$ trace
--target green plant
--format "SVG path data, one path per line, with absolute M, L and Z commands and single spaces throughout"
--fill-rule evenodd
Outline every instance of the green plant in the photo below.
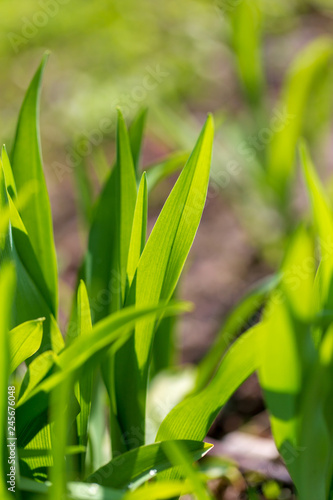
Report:
M 297 488 L 300 500 L 305 500 L 315 498 L 325 500 L 331 498 L 332 490 L 333 466 L 332 374 L 333 365 L 332 308 L 332 250 L 333 220 L 331 207 L 314 169 L 306 147 L 301 145 L 301 158 L 308 191 L 312 206 L 315 233 L 318 238 L 320 258 L 315 257 L 313 239 L 305 227 L 300 227 L 291 242 L 283 264 L 281 285 L 268 304 L 262 321 L 263 333 L 261 345 L 260 381 L 264 390 L 266 402 L 271 415 L 272 428 L 278 448 L 285 461 Z
M 47 57 L 45 56 L 27 92 L 21 109 L 11 159 L 3 147 L 0 169 L 1 239 L 0 284 L 2 301 L 1 328 L 2 355 L 1 418 L 1 438 L 2 452 L 0 466 L 2 498 L 8 497 L 5 475 L 8 465 L 6 451 L 7 387 L 10 374 L 17 400 L 15 411 L 17 448 L 17 491 L 23 492 L 25 498 L 47 495 L 51 499 L 60 499 L 64 493 L 70 498 L 84 498 L 93 491 L 108 498 L 140 498 L 124 491 L 129 488 L 133 490 L 155 474 L 173 465 L 167 442 L 147 445 L 145 441 L 145 402 L 155 330 L 160 321 L 169 316 L 189 310 L 189 304 L 170 301 L 198 227 L 204 205 L 208 183 L 213 131 L 212 117 L 208 118 L 196 145 L 146 242 L 147 207 L 147 186 L 145 173 L 140 176 L 137 167 L 143 128 L 143 120 L 136 120 L 134 132 L 128 134 L 122 114 L 118 112 L 117 139 L 117 157 L 94 208 L 86 256 L 80 271 L 80 280 L 65 341 L 57 323 L 58 303 L 58 278 L 50 206 L 42 169 L 38 121 L 38 111 L 41 80 Z M 183 440 L 179 457 L 184 452 L 190 461 L 197 460 L 209 450 L 210 445 L 197 441 Z M 192 490 L 191 478 L 188 483 L 164 484 L 165 491 L 175 494 Z M 103 445 L 109 442 L 107 455 L 113 457 L 106 466 Z M 24 375 L 16 369 L 23 362 L 28 366 Z M 105 425 L 105 406 L 109 411 L 110 426 Z M 149 486 L 145 498 L 157 498 L 149 493 Z M 106 386 L 108 405 L 104 404 Z

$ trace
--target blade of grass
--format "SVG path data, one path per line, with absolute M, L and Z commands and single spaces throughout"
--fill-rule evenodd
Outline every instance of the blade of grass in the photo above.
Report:
M 50 204 L 43 172 L 40 143 L 39 124 L 38 120 L 41 80 L 48 56 L 46 53 L 26 93 L 20 112 L 11 159 L 14 178 L 18 195 L 32 179 L 38 184 L 38 191 L 31 196 L 28 203 L 21 209 L 22 220 L 29 234 L 34 252 L 39 258 L 40 267 L 46 282 L 52 306 L 51 311 L 56 318 L 58 298 L 57 267 Z
M 0 394 L 0 447 L 1 451 L 0 456 L 0 488 L 1 498 L 8 499 L 9 497 L 6 481 L 8 469 L 7 454 L 7 444 L 5 429 L 7 424 L 8 406 L 8 390 L 9 368 L 9 344 L 8 339 L 12 299 L 14 295 L 15 279 L 15 274 L 12 266 L 8 266 L 0 270 L 0 291 L 1 303 L 0 326 L 0 361 L 1 371 Z
M 88 442 L 88 422 L 90 413 L 93 387 L 94 374 L 93 372 L 83 373 L 78 381 L 75 385 L 75 394 L 80 407 L 80 411 L 76 419 L 77 424 L 78 440 L 79 445 L 86 447 Z M 90 311 L 90 307 L 86 288 L 84 282 L 81 281 L 78 292 L 77 319 L 77 336 L 85 335 L 89 336 L 92 332 L 92 325 Z M 83 476 L 84 474 L 85 456 L 85 450 L 80 457 L 80 470 Z
M 143 138 L 147 115 L 148 109 L 143 109 L 135 116 L 129 128 L 129 137 L 132 156 L 135 170 L 137 179 L 141 178 L 140 177 L 139 167 Z
M 125 297 L 127 261 L 137 193 L 135 173 L 126 126 L 120 110 L 118 114 L 117 139 L 117 162 L 106 183 L 99 199 L 89 236 L 88 251 L 86 262 L 86 280 L 90 303 L 98 305 L 93 312 L 93 323 L 105 317 L 112 311 L 118 310 L 121 306 Z
M 72 376 L 68 376 L 63 384 L 61 384 L 52 392 L 50 409 L 53 415 L 52 438 L 52 444 L 53 466 L 51 470 L 51 478 L 52 486 L 50 490 L 49 499 L 52 500 L 58 500 L 64 497 L 66 492 L 67 474 L 67 470 L 65 458 L 65 454 L 67 443 L 67 438 L 69 423 L 71 416 L 69 413 L 72 406 L 68 404 L 73 387 Z

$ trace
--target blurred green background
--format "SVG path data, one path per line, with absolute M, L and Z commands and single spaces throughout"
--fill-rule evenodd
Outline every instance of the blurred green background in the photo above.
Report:
M 332 0 L 282 0 L 278 2 L 271 0 L 170 0 L 166 2 L 119 0 L 108 1 L 64 0 L 13 1 L 2 0 L 0 22 L 2 37 L 0 56 L 3 70 L 0 77 L 2 137 L 11 137 L 22 95 L 44 51 L 49 49 L 52 53 L 45 80 L 42 113 L 42 128 L 46 150 L 53 145 L 60 149 L 81 134 L 91 134 L 103 119 L 114 116 L 115 105 L 122 105 L 126 114 L 133 115 L 140 106 L 151 106 L 152 115 L 166 108 L 180 117 L 189 119 L 186 114 L 201 118 L 208 111 L 221 111 L 233 119 L 245 113 L 233 47 L 233 17 L 241 4 L 249 4 L 257 30 L 263 38 L 264 78 L 268 87 L 262 89 L 266 99 L 274 99 L 282 81 L 284 72 L 294 56 L 308 41 L 324 33 L 331 34 L 333 9 Z M 148 72 L 158 73 L 157 85 L 147 85 L 155 88 L 144 88 Z M 176 142 L 177 138 L 164 135 L 164 142 Z M 156 124 L 151 117 L 150 125 L 153 131 Z M 255 61 L 249 59 L 248 63 L 255 67 Z M 250 35 L 243 31 L 244 38 Z

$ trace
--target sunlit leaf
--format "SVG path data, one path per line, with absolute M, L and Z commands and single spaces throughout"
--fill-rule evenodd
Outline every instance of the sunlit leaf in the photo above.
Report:
M 198 228 L 205 202 L 209 176 L 213 135 L 213 118 L 209 116 L 195 147 L 165 204 L 147 242 L 138 264 L 136 275 L 133 281 L 129 295 L 129 301 L 135 301 L 136 307 L 140 307 L 150 304 L 156 304 L 161 300 L 170 300 L 173 293 Z M 137 445 L 144 444 L 144 430 L 146 395 L 149 364 L 154 334 L 155 319 L 137 323 L 135 334 L 116 355 L 115 364 L 115 379 L 117 414 L 120 427 L 130 448 L 131 429 L 136 428 L 143 429 Z M 127 387 L 127 398 L 123 398 L 123 389 Z
M 134 489 L 144 482 L 154 477 L 157 473 L 172 467 L 172 463 L 168 457 L 167 448 L 170 442 L 162 442 L 139 447 L 117 457 L 107 464 L 92 474 L 88 479 L 89 482 L 97 483 L 109 487 L 120 489 L 124 489 L 129 488 Z M 198 460 L 206 454 L 213 446 L 199 441 L 183 440 L 180 443 L 188 453 L 192 461 Z
M 40 267 L 46 282 L 52 305 L 51 311 L 56 318 L 57 312 L 58 295 L 57 274 L 57 265 L 54 242 L 52 220 L 49 200 L 43 172 L 40 143 L 39 124 L 38 120 L 41 82 L 48 55 L 46 53 L 26 93 L 20 112 L 11 159 L 16 188 L 19 195 L 31 180 L 37 181 L 38 189 L 30 198 L 28 203 L 21 209 L 21 217 L 29 235 L 34 252 L 38 255 Z
M 22 324 L 12 330 L 9 335 L 10 368 L 10 374 L 23 362 L 35 353 L 39 348 L 42 340 L 43 332 L 43 324 L 44 318 L 39 320 L 31 321 Z

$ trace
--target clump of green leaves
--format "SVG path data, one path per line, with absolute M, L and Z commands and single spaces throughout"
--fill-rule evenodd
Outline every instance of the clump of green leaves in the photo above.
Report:
M 65 495 L 69 498 L 85 498 L 93 491 L 104 498 L 140 498 L 131 493 L 159 472 L 175 465 L 170 457 L 170 450 L 173 445 L 192 462 L 203 456 L 211 446 L 199 440 L 166 441 L 148 445 L 145 440 L 146 398 L 155 332 L 159 324 L 171 316 L 189 310 L 189 304 L 175 302 L 171 300 L 202 215 L 208 186 L 214 124 L 209 116 L 194 149 L 167 200 L 148 239 L 146 235 L 148 195 L 146 173 L 140 173 L 138 166 L 144 123 L 143 115 L 134 122 L 129 134 L 122 113 L 118 112 L 116 159 L 93 210 L 87 253 L 80 269 L 79 284 L 67 333 L 64 339 L 58 324 L 58 276 L 50 205 L 43 173 L 38 122 L 40 87 L 47 56 L 45 56 L 28 89 L 21 109 L 11 158 L 3 147 L 0 168 L 1 240 L 0 264 L 2 368 L 1 405 L 1 445 L 6 449 L 5 432 L 7 382 L 12 373 L 16 388 L 17 488 L 24 492 L 25 498 L 40 496 L 58 499 Z M 156 498 L 157 491 L 169 491 L 171 496 L 192 490 L 191 480 L 158 486 L 149 497 L 149 487 L 144 498 Z M 7 462 L 4 450 L 0 463 L 1 487 L 4 499 L 9 495 L 4 481 Z M 24 361 L 27 368 L 25 373 L 16 370 Z

